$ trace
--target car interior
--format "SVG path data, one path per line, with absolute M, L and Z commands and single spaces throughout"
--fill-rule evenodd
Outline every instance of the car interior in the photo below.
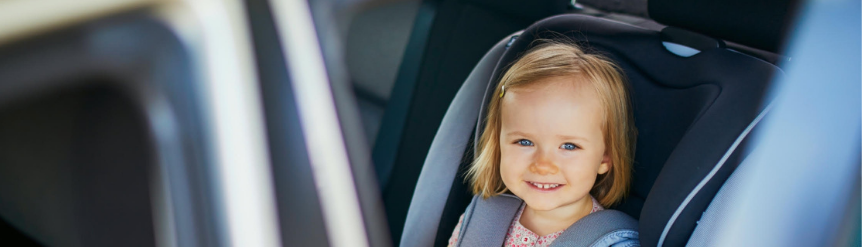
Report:
M 506 65 L 510 64 L 538 38 L 551 38 L 563 34 L 591 49 L 607 55 L 621 66 L 631 85 L 635 119 L 639 134 L 636 148 L 633 185 L 630 195 L 615 208 L 639 219 L 640 239 L 644 246 L 680 246 L 687 242 L 700 216 L 728 176 L 745 155 L 737 147 L 745 144 L 747 134 L 758 122 L 754 120 L 766 110 L 760 103 L 770 78 L 780 71 L 778 67 L 763 60 L 728 48 L 718 40 L 673 27 L 673 19 L 656 13 L 652 16 L 671 26 L 657 31 L 593 17 L 573 14 L 552 17 L 535 23 L 520 34 L 503 40 L 498 45 L 507 47 L 500 57 L 486 56 L 487 63 L 480 62 L 459 93 L 466 98 L 463 103 L 456 97 L 448 113 L 457 117 L 445 118 L 436 138 L 441 144 L 433 143 L 419 179 L 408 216 L 401 244 L 406 246 L 434 239 L 435 243 L 445 242 L 455 222 L 446 219 L 455 219 L 463 211 L 467 189 L 460 174 L 471 159 L 462 157 L 467 150 L 453 153 L 459 147 L 474 148 L 468 144 L 471 134 L 448 124 L 460 125 L 463 130 L 482 131 L 482 112 L 475 112 L 476 107 L 482 109 Z M 670 43 L 696 50 L 694 55 L 674 53 L 667 48 Z M 678 5 L 670 2 L 650 1 L 651 14 L 659 9 Z M 433 239 L 423 235 L 433 232 L 436 227 L 437 233 Z M 457 111 L 474 111 L 470 116 L 462 115 Z M 439 225 L 428 224 L 437 218 L 441 219 Z M 471 87 L 466 85 L 474 81 L 482 86 Z M 468 156 L 476 152 L 466 152 Z
M 150 196 L 163 193 L 150 186 L 151 181 L 166 178 L 158 175 L 161 169 L 206 169 L 199 166 L 204 158 L 196 147 L 205 143 L 197 128 L 190 127 L 200 120 L 193 99 L 198 96 L 189 81 L 189 59 L 177 39 L 161 25 L 144 15 L 134 13 L 70 27 L 63 31 L 3 46 L 2 52 L 2 91 L 4 95 L 0 117 L 2 124 L 2 182 L 2 209 L 4 218 L 42 244 L 74 246 L 107 245 L 136 241 L 142 245 L 156 245 L 154 219 L 158 217 L 153 206 L 159 204 Z M 206 207 L 199 194 L 177 190 L 185 204 Z M 174 107 L 170 110 L 179 114 L 170 116 L 156 114 L 167 102 Z M 177 187 L 198 186 L 194 172 Z M 164 128 L 152 127 L 175 121 L 177 125 Z M 204 211 L 185 216 L 199 219 Z M 18 234 L 3 234 L 9 236 L 30 239 Z
M 560 33 L 608 55 L 622 66 L 632 85 L 636 123 L 639 132 L 632 192 L 617 208 L 641 220 L 641 238 L 645 245 L 682 245 L 687 241 L 699 217 L 723 182 L 745 155 L 733 150 L 745 143 L 745 135 L 739 136 L 765 108 L 762 98 L 772 76 L 782 71 L 775 65 L 784 57 L 779 53 L 787 24 L 792 17 L 796 2 L 777 1 L 760 5 L 742 2 L 714 4 L 670 1 L 627 2 L 628 13 L 609 13 L 613 6 L 585 1 L 576 7 L 567 1 L 549 1 L 529 6 L 512 1 L 425 1 L 420 6 L 401 65 L 388 100 L 366 99 L 366 78 L 353 78 L 360 110 L 366 125 L 380 124 L 379 130 L 367 132 L 369 136 L 377 135 L 372 153 L 393 238 L 405 246 L 432 241 L 435 246 L 444 245 L 470 198 L 462 174 L 473 155 L 473 142 L 480 132 L 482 99 L 500 73 L 536 37 L 553 37 L 542 32 Z M 413 5 L 399 3 L 366 11 L 355 18 L 365 20 L 390 8 L 407 8 Z M 365 102 L 385 101 L 388 105 L 380 119 L 369 108 Z M 364 46 L 360 37 L 348 34 L 346 46 Z M 529 24 L 546 17 L 565 13 L 568 17 Z M 698 185 L 714 167 L 720 167 L 703 185 Z M 433 25 L 422 23 L 423 15 L 432 15 Z M 420 62 L 407 53 L 424 52 Z M 486 54 L 474 47 L 493 47 Z M 691 71 L 691 74 L 669 77 L 681 71 Z M 713 53 L 739 57 L 711 57 Z M 526 27 L 525 34 L 510 35 Z M 470 64 L 477 64 L 470 72 Z M 354 66 L 348 58 L 348 67 Z
M 637 219 L 641 246 L 714 246 L 723 236 L 716 233 L 734 213 L 726 207 L 744 196 L 743 179 L 755 177 L 756 168 L 741 168 L 761 158 L 756 147 L 776 109 L 776 81 L 788 76 L 795 26 L 810 19 L 799 18 L 811 2 L 790 0 L 744 1 L 626 0 L 609 1 L 441 0 L 205 0 L 162 0 L 90 1 L 75 5 L 61 0 L 0 3 L 0 237 L 19 246 L 444 246 L 473 196 L 464 175 L 477 150 L 475 144 L 483 130 L 486 107 L 502 73 L 539 38 L 568 39 L 619 64 L 630 86 L 637 134 L 633 179 L 629 195 L 613 208 Z M 832 206 L 845 221 L 831 231 L 858 247 L 860 178 L 833 179 L 850 190 L 831 191 L 838 197 L 852 192 L 849 203 L 839 199 Z M 847 125 L 858 130 L 858 106 L 835 108 L 856 110 Z M 851 167 L 858 174 L 858 147 Z M 62 8 L 43 12 L 46 3 Z

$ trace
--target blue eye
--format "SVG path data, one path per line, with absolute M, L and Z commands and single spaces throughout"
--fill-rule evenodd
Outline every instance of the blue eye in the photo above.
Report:
M 517 143 L 518 144 L 522 146 L 533 146 L 533 145 L 532 141 L 525 139 L 520 139 L 522 140 L 518 140 Z
M 577 147 L 577 146 L 571 143 L 566 143 L 560 146 L 562 147 L 560 148 L 568 150 L 573 150 L 579 147 Z

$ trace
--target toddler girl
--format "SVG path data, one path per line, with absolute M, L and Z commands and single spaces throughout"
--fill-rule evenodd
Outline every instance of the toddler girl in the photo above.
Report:
M 478 144 L 481 149 L 467 174 L 475 193 L 485 199 L 509 192 L 525 201 L 510 224 L 504 246 L 548 246 L 566 229 L 584 216 L 615 204 L 625 196 L 629 187 L 635 134 L 626 85 L 618 67 L 608 59 L 600 55 L 584 53 L 577 45 L 549 40 L 540 40 L 541 44 L 535 46 L 513 64 L 502 77 L 490 102 L 485 129 Z M 456 245 L 463 218 L 463 214 L 449 241 L 450 246 Z

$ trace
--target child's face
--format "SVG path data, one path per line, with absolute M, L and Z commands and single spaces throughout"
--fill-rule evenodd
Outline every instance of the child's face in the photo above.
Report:
M 524 200 L 528 206 L 534 210 L 575 209 L 583 208 L 585 203 L 591 203 L 589 192 L 594 184 L 597 174 L 604 174 L 610 167 L 609 158 L 606 154 L 602 129 L 602 107 L 599 97 L 590 83 L 581 77 L 573 76 L 545 78 L 527 86 L 507 91 L 502 101 L 500 144 L 501 148 L 501 163 L 500 172 L 504 183 L 509 190 Z

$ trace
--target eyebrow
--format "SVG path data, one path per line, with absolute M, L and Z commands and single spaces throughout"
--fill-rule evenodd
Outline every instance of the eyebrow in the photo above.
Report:
M 505 134 L 508 136 L 515 135 L 526 136 L 530 136 L 522 132 L 518 131 L 512 131 Z
M 585 138 L 579 136 L 561 135 L 556 135 L 557 138 L 568 140 L 580 140 L 585 142 L 589 142 L 589 140 Z M 518 131 L 512 131 L 506 133 L 506 136 L 510 136 L 514 135 L 525 136 L 529 137 L 531 135 L 528 135 L 522 132 Z
M 557 135 L 558 138 L 565 139 L 569 140 L 570 139 L 580 140 L 585 142 L 589 142 L 589 140 L 585 138 L 577 136 L 559 135 Z

